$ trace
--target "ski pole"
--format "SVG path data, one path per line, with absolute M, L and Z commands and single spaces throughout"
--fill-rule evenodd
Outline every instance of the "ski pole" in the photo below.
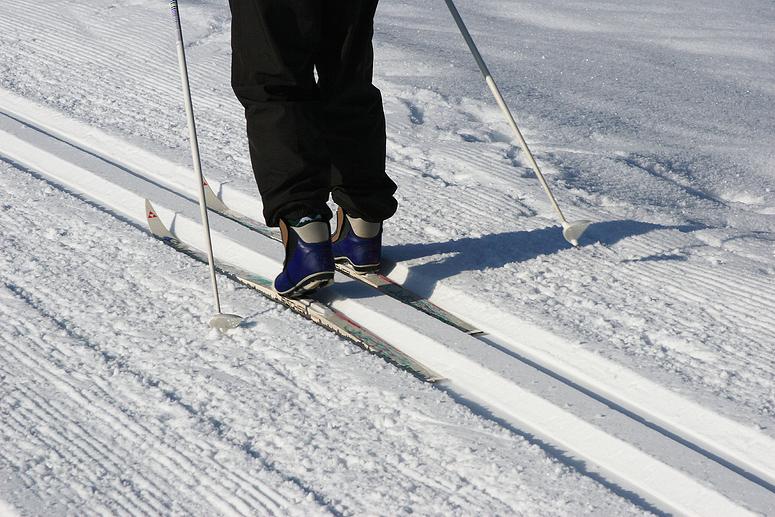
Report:
M 243 319 L 238 315 L 222 313 L 218 289 L 208 215 L 204 187 L 205 182 L 202 171 L 190 86 L 182 33 L 182 29 L 177 0 L 170 0 L 170 8 L 175 26 L 177 39 L 177 51 L 181 81 L 187 118 L 193 163 L 198 183 L 199 203 L 204 235 L 206 251 L 208 256 L 209 270 L 216 313 L 209 321 L 209 325 L 222 331 L 237 327 Z
M 478 49 L 460 14 L 452 0 L 445 0 L 447 6 L 474 58 L 489 88 L 507 120 L 538 179 L 550 202 L 560 219 L 563 229 L 563 237 L 574 246 L 578 246 L 578 240 L 590 224 L 590 221 L 576 221 L 571 223 L 567 221 L 535 159 L 500 91 Z

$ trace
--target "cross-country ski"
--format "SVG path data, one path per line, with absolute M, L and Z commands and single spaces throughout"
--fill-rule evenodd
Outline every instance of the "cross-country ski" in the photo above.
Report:
M 290 298 L 279 294 L 273 289 L 272 282 L 268 279 L 225 263 L 217 263 L 216 267 L 219 271 L 256 290 L 266 297 L 282 304 L 299 314 L 325 328 L 353 341 L 363 348 L 416 375 L 429 382 L 435 382 L 443 379 L 416 361 L 402 353 L 337 310 L 318 300 L 307 298 Z M 208 258 L 206 254 L 183 243 L 160 221 L 150 201 L 146 200 L 145 205 L 149 229 L 153 235 L 177 250 L 203 263 L 208 263 Z

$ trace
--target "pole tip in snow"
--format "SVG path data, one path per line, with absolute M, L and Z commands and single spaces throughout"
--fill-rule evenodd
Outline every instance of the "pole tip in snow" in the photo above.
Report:
M 230 314 L 218 313 L 209 320 L 209 326 L 223 332 L 238 327 L 241 323 L 243 319 L 241 316 Z
M 578 240 L 591 223 L 591 221 L 583 220 L 571 223 L 563 222 L 563 235 L 566 240 L 575 247 L 579 246 Z

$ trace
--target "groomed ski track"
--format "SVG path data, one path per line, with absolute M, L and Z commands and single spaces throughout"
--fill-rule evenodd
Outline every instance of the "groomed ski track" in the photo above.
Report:
M 613 487 L 622 487 L 663 511 L 701 515 L 744 514 L 748 510 L 765 514 L 775 501 L 773 492 L 775 443 L 768 436 L 708 410 L 639 376 L 511 315 L 484 306 L 451 289 L 436 289 L 431 299 L 440 306 L 474 322 L 489 334 L 484 341 L 465 335 L 386 297 L 375 297 L 373 291 L 339 275 L 339 284 L 325 295 L 336 307 L 447 378 L 444 388 L 463 401 L 492 413 L 497 420 L 562 452 L 572 464 L 583 461 L 582 471 Z M 200 231 L 191 194 L 195 185 L 185 185 L 191 174 L 179 166 L 8 93 L 0 91 L 0 152 L 7 160 L 20 165 L 140 226 L 145 225 L 144 198 L 152 199 L 161 217 L 185 240 L 198 245 Z M 279 268 L 282 252 L 276 244 L 218 216 L 213 216 L 215 252 L 228 261 L 268 276 Z M 215 188 L 230 207 L 248 214 L 257 212 L 256 202 L 223 184 Z M 390 275 L 399 282 L 407 278 L 407 269 L 397 265 Z

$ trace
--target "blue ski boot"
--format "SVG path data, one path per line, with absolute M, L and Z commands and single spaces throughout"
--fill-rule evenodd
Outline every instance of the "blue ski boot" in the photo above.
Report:
M 337 263 L 345 263 L 356 272 L 361 273 L 377 272 L 380 267 L 381 257 L 382 223 L 373 223 L 347 215 L 341 207 L 337 213 L 337 230 L 332 239 L 332 245 L 334 258 Z
M 280 227 L 285 250 L 285 258 L 283 270 L 274 281 L 274 288 L 280 295 L 292 298 L 302 297 L 333 283 L 335 267 L 330 240 L 330 227 L 328 223 L 315 218 L 306 217 L 297 223 L 290 224 L 284 220 L 280 220 Z

